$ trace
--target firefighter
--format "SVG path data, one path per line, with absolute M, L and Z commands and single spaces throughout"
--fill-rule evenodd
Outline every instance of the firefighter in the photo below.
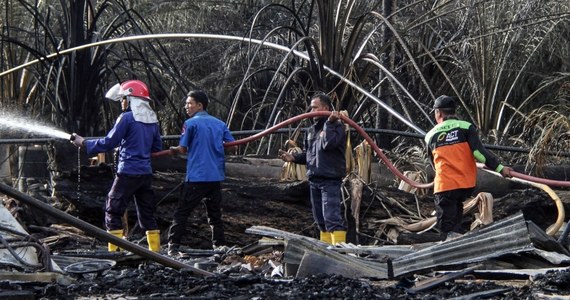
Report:
M 114 126 L 104 138 L 87 140 L 74 133 L 71 142 L 78 147 L 84 147 L 89 155 L 111 151 L 118 146 L 118 159 L 117 172 L 112 186 L 107 198 L 105 209 L 105 226 L 108 232 L 118 237 L 123 237 L 123 225 L 122 218 L 131 200 L 135 203 L 139 225 L 145 231 L 149 250 L 156 252 L 160 252 L 160 232 L 154 216 L 156 204 L 154 192 L 151 186 L 152 177 L 151 158 L 151 152 L 156 152 L 162 150 L 162 144 L 157 116 L 150 105 L 151 99 L 146 84 L 138 80 L 130 80 L 114 86 L 106 93 L 105 97 L 114 101 L 121 101 L 121 107 L 123 111 L 116 121 Z M 108 251 L 119 251 L 117 246 L 109 243 Z

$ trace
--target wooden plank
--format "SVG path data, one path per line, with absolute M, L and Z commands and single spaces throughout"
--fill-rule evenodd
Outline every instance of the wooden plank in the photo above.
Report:
M 324 246 L 329 245 L 316 239 L 305 236 L 300 235 L 277 229 L 265 226 L 253 226 L 248 228 L 247 228 L 245 232 L 251 234 L 255 234 L 268 237 L 281 238 L 287 240 L 291 239 L 304 240 L 308 240 L 312 241 L 317 242 Z
M 57 273 L 53 272 L 40 272 L 32 273 L 10 272 L 0 272 L 0 281 L 15 281 L 34 282 L 38 282 L 49 283 L 56 282 L 62 285 L 68 285 L 73 283 L 76 281 L 74 278 Z
M 470 267 L 458 272 L 445 274 L 445 275 L 438 276 L 423 280 L 415 284 L 415 286 L 407 290 L 408 293 L 413 294 L 427 290 L 449 281 L 462 277 L 465 275 L 472 273 L 475 269 L 480 267 L 479 265 L 477 266 Z

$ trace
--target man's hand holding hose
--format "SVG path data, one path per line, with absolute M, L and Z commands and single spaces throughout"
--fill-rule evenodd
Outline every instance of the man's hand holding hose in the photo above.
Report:
M 510 168 L 512 167 L 504 166 L 500 173 L 504 178 L 512 178 L 512 176 L 511 171 L 514 169 Z
M 168 149 L 156 152 L 151 153 L 151 158 L 155 158 L 157 157 L 174 155 L 179 154 L 183 154 L 187 152 L 187 150 L 185 147 L 177 146 L 172 146 Z
M 81 136 L 75 133 L 73 133 L 70 138 L 70 142 L 76 146 L 76 147 L 80 148 L 85 146 L 84 141 L 85 143 L 85 139 Z
M 280 149 L 278 154 L 279 158 L 286 162 L 293 162 L 294 160 L 294 156 L 290 153 L 284 150 L 282 150 Z
M 169 155 L 182 154 L 186 153 L 186 149 L 185 147 L 177 146 L 172 146 L 168 148 L 169 154 Z
M 329 117 L 328 116 L 328 121 L 333 122 L 335 122 L 340 119 L 340 115 L 339 111 L 332 111 Z

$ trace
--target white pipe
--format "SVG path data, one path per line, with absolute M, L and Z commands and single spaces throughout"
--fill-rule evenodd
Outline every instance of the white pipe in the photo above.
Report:
M 96 47 L 109 44 L 139 40 L 158 39 L 173 39 L 196 38 L 213 39 L 230 40 L 242 42 L 249 42 L 261 45 L 266 45 L 274 49 L 293 53 L 297 56 L 308 61 L 310 59 L 308 55 L 302 52 L 277 44 L 261 40 L 235 36 L 211 34 L 185 33 L 168 33 L 166 34 L 157 34 L 139 35 L 117 38 L 85 44 L 56 52 L 41 58 L 23 64 L 0 73 L 0 77 L 43 61 L 76 51 L 88 48 Z M 401 121 L 420 134 L 424 135 L 427 133 L 385 103 L 372 94 L 327 66 L 323 66 L 325 70 L 337 77 L 359 91 L 375 102 Z M 388 72 L 391 78 L 395 81 L 395 77 Z M 408 92 L 410 98 L 411 96 Z

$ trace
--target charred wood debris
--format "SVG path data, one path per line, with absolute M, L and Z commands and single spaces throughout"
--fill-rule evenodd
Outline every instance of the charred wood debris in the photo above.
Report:
M 202 211 L 196 212 L 186 241 L 187 247 L 174 258 L 166 254 L 166 234 L 184 174 L 181 160 L 170 159 L 156 162 L 154 184 L 158 203 L 156 215 L 161 228 L 163 244 L 161 252 L 153 255 L 140 250 L 146 248 L 146 240 L 136 225 L 136 213 L 130 209 L 124 250 L 116 253 L 106 252 L 106 242 L 113 239 L 102 228 L 104 200 L 113 178 L 112 165 L 103 163 L 70 167 L 68 171 L 51 172 L 50 178 L 18 178 L 25 183 L 0 184 L 3 205 L 0 209 L 0 299 L 74 298 L 79 296 L 118 299 L 122 297 L 263 299 L 268 298 L 327 298 L 432 299 L 475 299 L 502 298 L 570 299 L 570 255 L 566 222 L 554 236 L 546 235 L 545 230 L 556 218 L 556 209 L 545 193 L 518 186 L 495 200 L 491 194 L 479 194 L 479 199 L 465 204 L 464 234 L 443 242 L 437 240 L 438 234 L 433 225 L 433 200 L 427 192 L 363 182 L 357 175 L 347 178 L 344 188 L 345 214 L 349 225 L 348 242 L 333 246 L 320 241 L 311 217 L 307 182 L 282 182 L 277 179 L 283 162 L 270 159 L 234 158 L 227 163 L 228 180 L 224 184 L 224 214 L 227 238 L 232 246 L 213 250 L 208 243 L 209 229 Z M 568 210 L 568 191 L 561 190 L 561 199 Z M 52 213 L 42 205 L 52 207 Z

